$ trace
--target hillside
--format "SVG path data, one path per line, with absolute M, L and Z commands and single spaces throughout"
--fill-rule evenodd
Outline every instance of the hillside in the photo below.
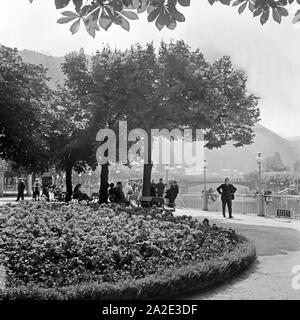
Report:
M 292 147 L 298 149 L 300 152 L 300 138 L 291 140 L 289 138 L 289 142 Z
M 48 69 L 48 74 L 51 79 L 49 82 L 49 86 L 54 89 L 58 84 L 62 84 L 64 79 L 64 76 L 61 70 L 61 63 L 63 63 L 64 59 L 64 57 L 55 57 L 39 53 L 34 51 L 28 50 L 23 50 L 19 52 L 22 59 L 26 62 L 34 64 L 41 64 Z
M 260 125 L 256 125 L 254 129 L 256 135 L 253 144 L 240 148 L 236 148 L 229 144 L 221 149 L 206 151 L 206 157 L 210 168 L 216 172 L 222 172 L 222 169 L 236 169 L 240 171 L 246 172 L 257 169 L 256 158 L 258 151 L 261 151 L 264 158 L 271 156 L 276 152 L 280 152 L 284 165 L 290 166 L 298 159 L 300 159 L 300 144 L 286 140 L 270 130 Z

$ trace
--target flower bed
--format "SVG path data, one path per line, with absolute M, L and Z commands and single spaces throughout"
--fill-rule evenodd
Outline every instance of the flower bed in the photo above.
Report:
M 255 250 L 252 245 L 233 231 L 207 225 L 187 216 L 175 217 L 171 214 L 164 215 L 154 208 L 150 210 L 138 208 L 133 209 L 117 207 L 82 206 L 51 203 L 24 203 L 19 206 L 13 207 L 8 206 L 0 207 L 0 213 L 7 218 L 0 223 L 0 263 L 6 267 L 6 289 L 1 291 L 0 298 L 5 299 L 25 298 L 48 299 L 106 299 L 129 298 L 134 299 L 164 296 L 202 287 L 221 280 L 246 267 L 255 257 Z

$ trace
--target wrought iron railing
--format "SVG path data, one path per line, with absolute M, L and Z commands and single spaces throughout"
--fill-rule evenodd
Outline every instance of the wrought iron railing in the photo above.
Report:
M 300 196 L 280 195 L 268 195 L 263 197 L 264 201 L 264 212 L 266 216 L 275 217 L 282 217 L 300 219 Z M 256 214 L 258 205 L 258 198 L 256 195 L 242 194 L 236 194 L 233 203 L 233 213 L 252 214 Z M 180 207 L 187 208 L 202 209 L 203 203 L 203 196 L 196 193 L 186 193 L 180 195 L 177 201 L 177 206 Z M 221 212 L 222 205 L 220 197 L 219 197 L 214 201 L 209 198 L 208 205 L 208 211 L 215 212 Z
M 296 218 L 300 219 L 300 196 L 284 195 L 271 195 L 265 197 L 265 215 L 273 217 L 277 217 Z

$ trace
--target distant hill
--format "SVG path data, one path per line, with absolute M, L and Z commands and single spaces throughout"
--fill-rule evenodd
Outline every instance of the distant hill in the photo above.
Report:
M 256 125 L 254 129 L 255 131 L 255 136 L 254 143 L 248 146 L 241 148 L 236 148 L 229 144 L 220 149 L 206 151 L 206 157 L 211 169 L 218 173 L 222 172 L 222 169 L 236 169 L 243 172 L 248 172 L 257 169 L 256 158 L 258 151 L 262 152 L 263 159 L 272 156 L 275 152 L 279 152 L 285 166 L 291 166 L 296 160 L 300 159 L 300 142 L 290 141 L 281 137 L 272 131 L 260 125 Z
M 209 166 L 209 170 L 222 174 L 225 172 L 221 169 L 236 169 L 242 172 L 248 172 L 257 169 L 256 158 L 258 151 L 261 151 L 264 158 L 272 156 L 275 152 L 279 152 L 285 166 L 291 166 L 296 160 L 300 159 L 300 137 L 285 139 L 272 131 L 260 125 L 256 125 L 254 129 L 256 135 L 253 144 L 242 148 L 236 148 L 229 144 L 220 149 L 206 151 L 206 158 Z M 48 68 L 48 75 L 52 78 L 49 84 L 53 88 L 58 84 L 62 84 L 63 82 L 64 76 L 61 70 L 61 64 L 64 60 L 64 57 L 55 57 L 28 50 L 24 50 L 19 52 L 24 61 L 36 64 L 41 64 Z
M 21 50 L 23 51 L 19 51 L 20 55 L 24 61 L 29 63 L 36 64 L 41 64 L 48 69 L 48 76 L 52 78 L 49 82 L 49 86 L 54 89 L 58 84 L 63 84 L 64 76 L 64 75 L 61 69 L 61 63 L 63 63 L 64 59 L 64 57 L 55 57 L 37 52 L 29 50 Z
M 300 136 L 294 136 L 296 137 L 292 137 L 286 138 L 291 141 L 296 141 L 300 143 Z
M 300 152 L 300 139 L 296 140 L 297 139 L 289 141 L 290 145 L 294 148 Z

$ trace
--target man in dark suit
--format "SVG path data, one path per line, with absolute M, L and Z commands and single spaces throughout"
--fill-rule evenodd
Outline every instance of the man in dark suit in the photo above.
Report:
M 17 184 L 18 193 L 16 202 L 17 201 L 21 200 L 19 199 L 24 200 L 24 192 L 26 185 L 25 187 L 25 183 L 24 183 L 22 178 L 19 178 L 18 185 Z
M 160 177 L 159 182 L 156 186 L 157 192 L 157 197 L 163 197 L 165 188 L 165 184 L 163 183 L 163 179 L 161 178 Z
M 238 190 L 231 184 L 230 183 L 229 178 L 225 178 L 225 183 L 221 185 L 217 188 L 218 193 L 221 194 L 222 208 L 223 216 L 225 217 L 226 206 L 227 204 L 229 214 L 229 218 L 233 218 L 232 213 L 232 201 L 234 198 L 234 193 Z
M 150 196 L 152 197 L 156 197 L 157 193 L 156 185 L 153 179 L 150 185 Z

